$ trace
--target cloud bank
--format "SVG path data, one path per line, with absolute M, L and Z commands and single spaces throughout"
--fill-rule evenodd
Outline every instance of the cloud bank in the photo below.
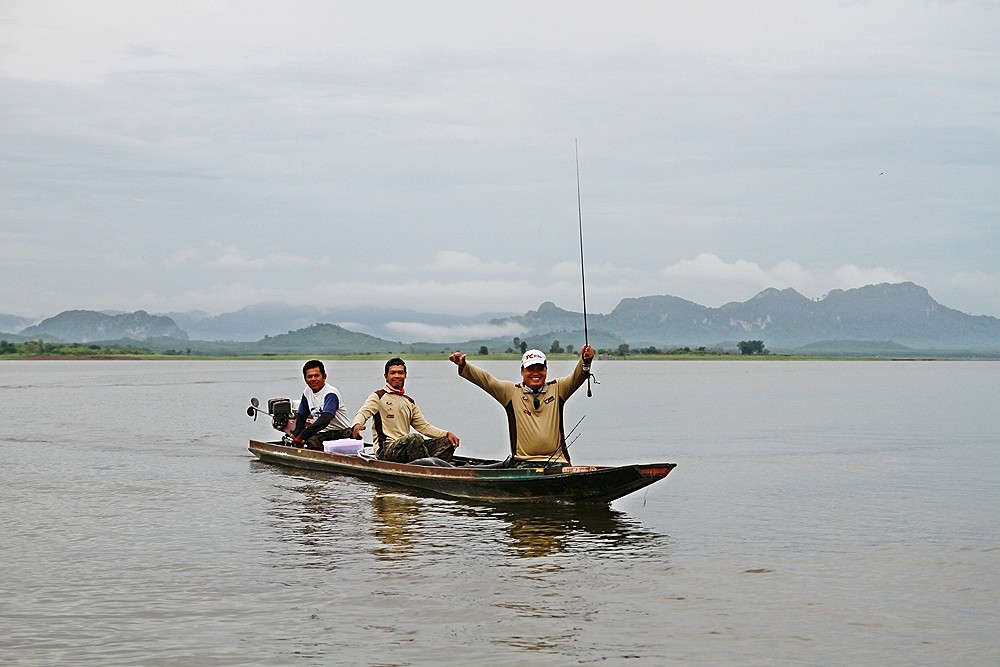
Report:
M 222 313 L 265 300 L 342 305 L 369 303 L 439 312 L 526 311 L 545 301 L 576 310 L 581 300 L 578 216 L 583 220 L 588 306 L 607 312 L 622 298 L 667 293 L 711 306 L 749 298 L 762 289 L 791 287 L 810 297 L 865 284 L 912 279 L 944 304 L 974 314 L 1000 315 L 1000 276 L 995 261 L 1000 183 L 1000 4 L 985 1 L 763 2 L 500 3 L 204 2 L 14 0 L 0 5 L 0 312 L 43 317 L 71 308 Z

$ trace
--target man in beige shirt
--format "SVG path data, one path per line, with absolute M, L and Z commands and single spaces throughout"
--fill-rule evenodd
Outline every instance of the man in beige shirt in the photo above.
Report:
M 523 354 L 521 365 L 522 383 L 499 380 L 486 371 L 467 362 L 466 354 L 457 351 L 448 358 L 458 366 L 459 375 L 483 389 L 503 406 L 507 416 L 513 466 L 568 465 L 570 460 L 565 439 L 563 416 L 565 402 L 588 379 L 595 350 L 587 344 L 581 349 L 581 357 L 571 375 L 551 381 L 547 381 L 547 360 L 540 350 L 529 350 Z
M 385 365 L 385 386 L 371 394 L 355 416 L 353 423 L 353 437 L 358 439 L 369 418 L 373 420 L 373 447 L 377 458 L 400 463 L 408 463 L 418 459 L 431 457 L 450 461 L 460 441 L 457 435 L 432 425 L 425 419 L 415 401 L 405 393 L 406 365 L 401 358 L 392 358 Z M 411 434 L 411 428 L 417 432 Z

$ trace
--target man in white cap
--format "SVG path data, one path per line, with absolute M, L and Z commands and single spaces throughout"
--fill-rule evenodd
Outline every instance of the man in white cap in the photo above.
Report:
M 522 383 L 499 380 L 486 371 L 467 362 L 467 355 L 460 352 L 451 353 L 449 359 L 458 366 L 458 374 L 486 391 L 503 406 L 507 415 L 513 466 L 526 467 L 553 465 L 568 465 L 570 461 L 563 424 L 564 404 L 573 393 L 583 385 L 589 375 L 594 353 L 592 346 L 586 345 L 581 350 L 581 357 L 571 375 L 551 381 L 547 381 L 547 361 L 543 352 L 534 349 L 524 352 L 521 363 Z

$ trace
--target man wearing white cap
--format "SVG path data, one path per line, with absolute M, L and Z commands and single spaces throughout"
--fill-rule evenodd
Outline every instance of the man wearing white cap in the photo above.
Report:
M 547 381 L 547 361 L 543 352 L 534 349 L 524 352 L 521 363 L 522 383 L 499 380 L 486 371 L 467 362 L 467 355 L 458 351 L 448 358 L 458 366 L 459 375 L 486 391 L 503 406 L 507 415 L 513 466 L 568 465 L 570 461 L 563 424 L 564 403 L 587 380 L 594 355 L 593 347 L 586 345 L 581 349 L 581 357 L 571 375 L 551 381 Z

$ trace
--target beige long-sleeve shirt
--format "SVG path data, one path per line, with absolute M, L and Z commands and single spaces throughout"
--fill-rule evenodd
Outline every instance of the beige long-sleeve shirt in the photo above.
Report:
M 504 407 L 507 417 L 511 451 L 515 459 L 569 463 L 569 456 L 566 447 L 563 423 L 563 411 L 565 402 L 587 380 L 581 358 L 571 375 L 547 382 L 536 396 L 519 383 L 499 380 L 486 371 L 467 362 L 459 370 L 459 375 L 485 390 Z
M 365 424 L 369 418 L 373 418 L 373 447 L 376 454 L 387 443 L 409 434 L 412 429 L 429 438 L 447 437 L 448 431 L 434 426 L 427 421 L 411 396 L 395 394 L 384 390 L 377 390 L 371 394 L 355 416 L 353 425 Z

